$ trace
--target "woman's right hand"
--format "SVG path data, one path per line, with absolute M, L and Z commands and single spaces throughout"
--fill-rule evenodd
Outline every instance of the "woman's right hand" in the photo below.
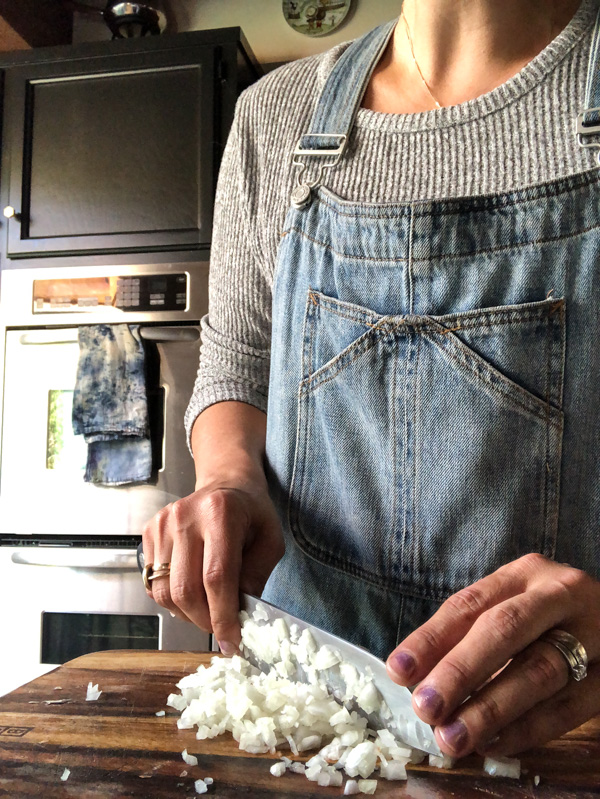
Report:
M 149 595 L 159 604 L 180 618 L 191 621 L 202 629 L 214 634 L 224 655 L 234 654 L 240 642 L 239 605 L 239 590 L 259 596 L 271 572 L 284 553 L 283 537 L 277 513 L 269 495 L 261 455 L 264 444 L 264 414 L 242 403 L 220 403 L 201 414 L 202 424 L 194 426 L 193 447 L 197 465 L 197 491 L 165 507 L 152 518 L 143 531 L 144 558 L 147 564 L 170 564 L 170 575 L 152 580 Z M 219 428 L 223 428 L 224 438 L 218 435 Z

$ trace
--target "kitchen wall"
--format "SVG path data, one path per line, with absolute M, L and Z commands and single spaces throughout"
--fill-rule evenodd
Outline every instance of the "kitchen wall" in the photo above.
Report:
M 300 58 L 326 50 L 338 43 L 353 39 L 381 23 L 398 16 L 402 0 L 355 0 L 343 24 L 331 34 L 321 37 L 310 37 L 297 33 L 285 21 L 282 11 L 282 0 L 171 0 L 169 5 L 177 31 L 186 31 L 235 26 L 241 27 L 257 59 L 264 65 L 272 65 Z M 106 38 L 110 38 L 110 34 L 102 22 L 76 15 L 74 29 L 74 42 Z

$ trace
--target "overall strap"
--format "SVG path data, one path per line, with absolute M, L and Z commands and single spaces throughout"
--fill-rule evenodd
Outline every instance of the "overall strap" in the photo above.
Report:
M 600 148 L 600 8 L 599 6 L 595 22 L 588 66 L 585 97 L 585 108 L 576 118 L 576 132 L 579 145 L 588 148 Z M 593 137 L 592 141 L 586 140 L 586 137 Z M 597 158 L 600 164 L 600 152 Z
M 294 151 L 294 164 L 301 169 L 297 174 L 298 183 L 292 194 L 292 204 L 298 208 L 306 207 L 311 199 L 311 190 L 320 183 L 324 170 L 335 167 L 345 150 L 350 132 L 371 76 L 393 33 L 397 20 L 393 20 L 378 27 L 351 43 L 333 67 L 320 94 L 308 131 L 301 136 Z M 301 181 L 308 162 L 312 157 L 316 158 L 318 166 L 316 179 Z

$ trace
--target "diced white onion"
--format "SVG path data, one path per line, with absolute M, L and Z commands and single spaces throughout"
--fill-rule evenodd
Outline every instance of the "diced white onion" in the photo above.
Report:
M 446 754 L 440 756 L 429 754 L 429 765 L 436 768 L 445 769 L 453 768 L 456 761 L 456 759 Z
M 194 782 L 194 786 L 196 793 L 201 794 L 207 793 L 208 788 L 204 780 L 200 779 L 199 779 Z
M 406 763 L 399 761 L 391 761 L 380 766 L 380 777 L 387 780 L 406 780 L 407 778 Z
M 165 711 L 163 710 L 159 711 L 157 711 L 154 716 L 161 717 L 165 716 Z
M 187 749 L 182 750 L 182 757 L 184 761 L 187 765 L 194 766 L 198 766 L 198 760 L 196 756 L 188 754 Z
M 377 786 L 377 780 L 370 780 L 364 779 L 358 781 L 359 792 L 365 794 L 374 794 L 376 790 Z
M 274 764 L 270 768 L 270 772 L 273 776 L 277 777 L 281 777 L 286 771 L 286 766 L 284 762 L 279 762 Z
M 65 781 L 68 780 L 69 777 L 71 772 L 68 768 L 65 768 L 61 776 L 61 781 Z
M 98 684 L 94 685 L 89 681 L 87 688 L 86 697 L 86 701 L 96 701 L 102 693 L 102 691 L 98 689 Z
M 352 795 L 359 793 L 358 781 L 351 779 L 346 782 L 344 790 L 344 795 Z
M 506 757 L 486 757 L 484 761 L 484 771 L 492 776 L 498 776 L 518 779 L 520 776 L 520 760 Z

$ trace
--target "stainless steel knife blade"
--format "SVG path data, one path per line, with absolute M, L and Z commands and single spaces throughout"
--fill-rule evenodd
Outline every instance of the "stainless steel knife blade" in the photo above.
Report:
M 337 666 L 319 671 L 319 675 L 334 698 L 366 718 L 371 729 L 387 729 L 400 741 L 412 747 L 434 755 L 442 755 L 434 736 L 432 727 L 419 719 L 412 706 L 412 696 L 409 689 L 394 683 L 388 675 L 384 662 L 365 650 L 306 622 L 259 598 L 241 593 L 241 608 L 251 616 L 260 605 L 268 616 L 268 624 L 279 618 L 285 621 L 289 630 L 292 625 L 297 625 L 299 631 L 309 630 L 318 647 L 327 646 L 339 653 L 343 662 L 352 664 L 359 673 L 371 676 L 375 687 L 391 712 L 389 716 L 380 709 L 368 714 L 355 702 L 343 702 L 342 698 L 346 692 L 346 685 Z M 260 660 L 248 649 L 244 647 L 244 654 L 251 663 L 262 671 L 268 672 L 272 666 Z M 304 682 L 309 682 L 309 677 L 301 664 L 297 664 L 296 674 L 292 678 Z

